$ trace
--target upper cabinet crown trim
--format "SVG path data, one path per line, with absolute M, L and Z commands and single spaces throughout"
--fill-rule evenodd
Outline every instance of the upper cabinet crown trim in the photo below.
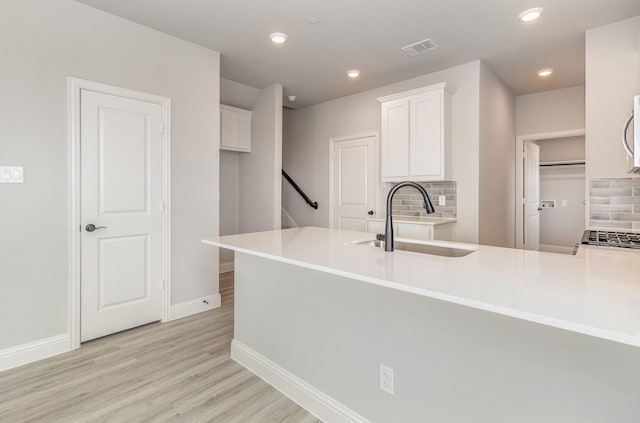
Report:
M 399 99 L 432 91 L 443 90 L 451 94 L 454 94 L 456 90 L 451 84 L 444 82 L 427 86 L 390 95 L 377 98 L 377 101 L 381 103 L 394 100 Z

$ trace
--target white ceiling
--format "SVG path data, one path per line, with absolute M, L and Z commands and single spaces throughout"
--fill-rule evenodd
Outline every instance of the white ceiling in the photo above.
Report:
M 220 52 L 222 77 L 259 88 L 275 83 L 283 84 L 286 94 L 294 94 L 299 98 L 292 106 L 299 108 L 479 59 L 483 60 L 510 89 L 516 95 L 584 84 L 584 30 L 638 15 L 640 15 L 640 0 L 303 0 L 77 0 L 81 2 Z M 429 37 L 441 46 L 438 50 L 413 57 L 408 56 L 399 48 Z M 518 14 L 529 7 L 544 7 L 545 13 L 539 21 L 524 24 L 517 20 Z M 271 32 L 285 32 L 290 37 L 285 45 L 274 46 L 267 37 Z M 544 67 L 555 68 L 554 76 L 543 80 L 534 71 Z M 351 81 L 346 75 L 346 70 L 361 69 L 361 77 Z M 312 25 L 307 20 L 311 16 L 319 18 L 319 23 Z

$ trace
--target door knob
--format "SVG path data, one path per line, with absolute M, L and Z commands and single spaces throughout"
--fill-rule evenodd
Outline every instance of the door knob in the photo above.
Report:
M 97 227 L 93 224 L 88 224 L 87 226 L 86 224 L 85 230 L 88 232 L 92 232 L 98 229 L 108 228 L 105 226 L 99 226 Z
M 375 211 L 371 210 L 367 212 L 369 216 L 370 215 L 374 215 L 374 212 Z

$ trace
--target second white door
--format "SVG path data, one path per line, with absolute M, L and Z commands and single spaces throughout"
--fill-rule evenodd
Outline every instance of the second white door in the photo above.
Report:
M 373 135 L 361 137 L 331 141 L 332 179 L 332 217 L 331 226 L 335 228 L 360 231 L 366 231 L 366 219 L 374 216 L 376 181 L 376 147 L 377 137 Z
M 163 298 L 162 165 L 162 105 L 83 89 L 80 96 L 81 176 L 81 341 L 85 341 L 162 319 Z
M 539 146 L 531 142 L 526 142 L 524 154 L 525 162 L 523 179 L 524 183 L 524 239 L 525 249 L 534 250 L 539 250 L 540 224 L 540 173 Z

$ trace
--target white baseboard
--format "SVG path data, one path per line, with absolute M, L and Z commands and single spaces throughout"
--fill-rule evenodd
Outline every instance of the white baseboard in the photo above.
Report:
M 68 334 L 64 334 L 56 336 L 0 350 L 0 371 L 3 371 L 70 351 L 70 338 Z
M 371 423 L 370 421 L 296 376 L 242 343 L 234 339 L 231 345 L 231 358 L 261 378 L 322 421 L 329 423 L 337 422 L 344 423 Z
M 171 306 L 170 317 L 169 321 L 175 320 L 195 314 L 217 308 L 221 306 L 221 297 L 219 293 L 214 295 L 204 297 L 176 304 Z
M 219 273 L 225 273 L 234 271 L 234 262 L 232 261 L 228 262 L 220 263 L 219 266 Z

